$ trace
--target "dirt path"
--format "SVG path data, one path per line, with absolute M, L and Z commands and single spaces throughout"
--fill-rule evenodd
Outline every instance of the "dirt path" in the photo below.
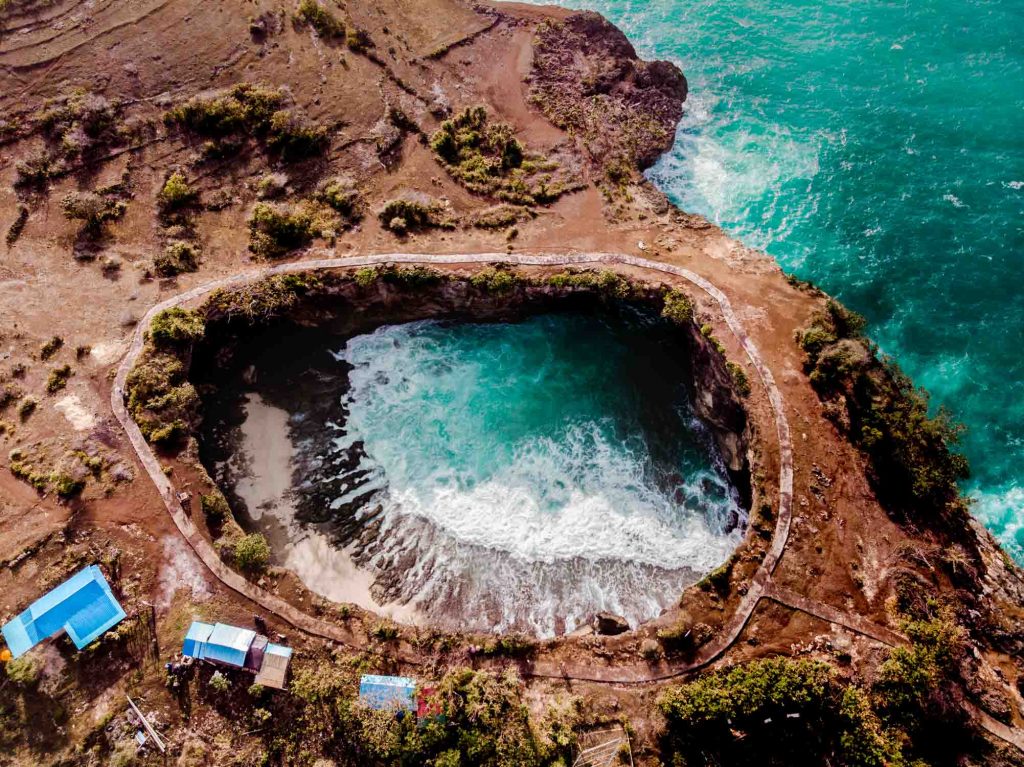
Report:
M 176 496 L 175 489 L 125 406 L 124 389 L 127 377 L 143 348 L 144 334 L 156 312 L 198 299 L 218 289 L 229 289 L 274 275 L 395 263 L 400 264 L 448 265 L 492 263 L 528 266 L 548 266 L 623 265 L 680 278 L 710 296 L 758 374 L 773 409 L 780 456 L 779 503 L 772 543 L 736 610 L 712 641 L 702 647 L 693 662 L 652 664 L 644 662 L 610 668 L 583 664 L 571 665 L 542 661 L 524 663 L 521 669 L 525 676 L 616 684 L 647 684 L 680 677 L 705 667 L 723 654 L 738 638 L 761 599 L 766 598 L 889 645 L 903 644 L 906 638 L 892 630 L 775 585 L 771 577 L 785 549 L 790 534 L 793 494 L 793 448 L 783 400 L 772 375 L 723 292 L 702 276 L 679 266 L 624 254 L 606 253 L 566 254 L 523 254 L 487 253 L 452 255 L 388 253 L 368 256 L 319 259 L 287 263 L 248 271 L 202 285 L 154 305 L 137 325 L 128 350 L 117 371 L 111 394 L 111 407 L 180 532 L 211 572 L 225 585 L 307 633 L 355 647 L 362 646 L 361 638 L 349 630 L 311 616 L 247 580 L 220 559 L 212 544 L 203 537 Z M 972 716 L 986 731 L 1024 751 L 1024 734 L 970 705 Z M 424 660 L 415 653 L 400 653 L 400 661 L 418 666 Z

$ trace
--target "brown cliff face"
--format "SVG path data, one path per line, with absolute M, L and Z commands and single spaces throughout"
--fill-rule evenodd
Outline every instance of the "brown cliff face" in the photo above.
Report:
M 664 61 L 645 62 L 638 59 L 636 52 L 623 33 L 597 13 L 575 13 L 560 21 L 549 21 L 538 29 L 530 78 L 531 98 L 553 123 L 574 133 L 594 162 L 611 173 L 624 173 L 623 163 L 645 169 L 671 147 L 687 93 L 687 81 L 675 64 Z

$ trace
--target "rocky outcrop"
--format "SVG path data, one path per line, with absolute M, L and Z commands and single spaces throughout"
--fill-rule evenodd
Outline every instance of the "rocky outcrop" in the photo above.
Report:
M 602 635 L 617 635 L 628 631 L 630 627 L 626 619 L 620 616 L 607 612 L 599 612 L 594 617 L 592 624 L 595 633 Z
M 529 78 L 532 99 L 553 123 L 573 133 L 594 162 L 616 181 L 634 168 L 645 169 L 671 147 L 687 93 L 687 83 L 683 74 L 674 64 L 664 61 L 642 62 L 624 34 L 596 12 L 570 14 L 565 20 L 547 22 L 537 29 L 532 70 Z

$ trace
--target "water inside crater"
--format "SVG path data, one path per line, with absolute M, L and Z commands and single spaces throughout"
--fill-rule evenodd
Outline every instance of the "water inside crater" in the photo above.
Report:
M 311 589 L 335 600 L 354 602 L 400 619 L 474 630 L 523 630 L 543 637 L 570 631 L 601 609 L 622 615 L 635 626 L 676 602 L 684 587 L 723 562 L 739 542 L 745 515 L 709 433 L 691 411 L 685 383 L 691 375 L 685 347 L 667 326 L 645 315 L 606 316 L 589 313 L 551 313 L 512 322 L 423 321 L 387 326 L 345 339 L 298 328 L 264 339 L 248 358 L 253 365 L 209 407 L 203 456 L 218 482 L 247 510 L 249 524 L 270 536 L 277 561 L 295 571 Z

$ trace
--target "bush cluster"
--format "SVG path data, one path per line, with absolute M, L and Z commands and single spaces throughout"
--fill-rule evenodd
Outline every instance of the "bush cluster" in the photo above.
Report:
M 280 206 L 262 202 L 255 205 L 249 220 L 250 239 L 249 250 L 261 258 L 278 258 L 296 249 L 309 245 L 316 234 L 316 220 L 306 206 Z
M 158 313 L 153 317 L 149 330 L 149 338 L 156 347 L 161 348 L 175 347 L 189 345 L 202 338 L 205 332 L 205 321 L 201 312 L 185 309 L 181 307 L 171 307 Z
M 171 277 L 184 273 L 194 272 L 198 269 L 200 261 L 200 247 L 194 243 L 182 240 L 176 240 L 169 243 L 161 254 L 157 255 L 154 260 L 154 271 L 161 277 Z
M 756 661 L 701 677 L 695 681 L 668 689 L 658 702 L 668 724 L 663 741 L 663 756 L 668 764 L 721 764 L 736 765 L 840 763 L 849 767 L 895 767 L 909 764 L 901 756 L 898 740 L 884 731 L 859 688 L 842 686 L 831 666 L 817 661 L 775 658 Z
M 323 153 L 330 141 L 325 127 L 312 124 L 301 114 L 284 108 L 287 98 L 286 91 L 255 84 L 244 83 L 235 86 L 224 95 L 210 98 L 194 98 L 166 112 L 163 118 L 167 124 L 179 126 L 211 139 L 240 138 L 251 135 L 264 139 L 269 150 L 279 153 L 284 161 L 294 161 Z M 211 157 L 225 156 L 226 150 L 213 143 L 206 151 Z
M 319 37 L 328 39 L 345 37 L 345 25 L 337 19 L 316 0 L 301 0 L 294 17 L 297 22 L 308 25 L 313 28 Z
M 167 178 L 158 195 L 158 204 L 162 212 L 172 212 L 191 204 L 196 201 L 198 194 L 188 183 L 183 173 L 176 171 Z
M 110 195 L 103 195 L 89 191 L 74 191 L 66 194 L 60 201 L 60 206 L 64 216 L 70 220 L 80 220 L 84 222 L 84 230 L 90 234 L 95 234 L 100 231 L 104 223 L 121 218 L 128 208 L 125 202 Z
M 356 668 L 321 665 L 297 667 L 291 685 L 294 709 L 287 720 L 301 725 L 282 728 L 274 742 L 280 759 L 289 764 L 298 754 L 312 751 L 338 763 L 374 765 L 434 765 L 438 767 L 467 767 L 471 765 L 489 765 L 493 767 L 562 767 L 572 762 L 572 711 L 566 716 L 550 715 L 543 724 L 532 722 L 522 698 L 522 684 L 514 671 L 498 672 L 457 669 L 446 673 L 425 697 L 426 707 L 433 713 L 420 717 L 370 709 L 357 703 L 358 675 Z
M 557 164 L 538 156 L 527 156 L 523 147 L 513 134 L 512 127 L 502 123 L 490 123 L 485 108 L 478 106 L 467 109 L 443 123 L 430 139 L 430 145 L 437 157 L 451 175 L 471 191 L 491 196 L 519 205 L 548 204 L 575 187 L 554 179 L 553 175 L 559 169 Z
M 946 513 L 963 516 L 965 508 L 959 493 L 958 481 L 970 475 L 966 458 L 954 450 L 964 430 L 944 408 L 931 415 L 927 391 L 917 388 L 892 360 L 878 358 L 876 349 L 864 336 L 865 319 L 830 298 L 825 308 L 809 325 L 797 334 L 797 339 L 807 355 L 805 366 L 815 387 L 823 398 L 839 405 L 833 409 L 849 422 L 838 424 L 846 429 L 851 439 L 869 458 L 872 483 L 882 502 L 898 514 L 923 519 Z
M 260 533 L 252 533 L 244 537 L 234 544 L 234 562 L 242 570 L 251 575 L 259 574 L 265 571 L 270 561 L 270 549 L 267 539 Z
M 65 388 L 68 381 L 73 374 L 71 366 L 66 364 L 52 370 L 49 375 L 46 384 L 46 390 L 49 394 L 53 394 Z
M 453 224 L 444 216 L 443 209 L 439 204 L 413 199 L 400 198 L 388 201 L 379 213 L 378 218 L 382 227 L 398 235 L 402 235 L 428 228 L 453 228 Z

